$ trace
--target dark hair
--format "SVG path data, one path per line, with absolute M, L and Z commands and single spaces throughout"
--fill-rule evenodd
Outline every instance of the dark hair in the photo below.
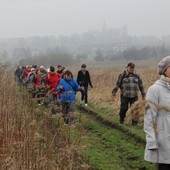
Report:
M 33 66 L 31 67 L 36 69 L 37 67 L 37 65 L 31 65 Z
M 82 64 L 81 68 L 86 68 L 86 65 L 84 64 Z
M 70 70 L 66 70 L 63 75 L 63 76 L 67 75 L 71 75 L 72 78 L 73 76 L 73 75 L 71 71 Z
M 128 67 L 134 68 L 135 66 L 136 65 L 132 62 L 131 62 L 127 64 L 127 68 Z
M 50 66 L 50 72 L 55 72 L 55 67 L 54 66 Z

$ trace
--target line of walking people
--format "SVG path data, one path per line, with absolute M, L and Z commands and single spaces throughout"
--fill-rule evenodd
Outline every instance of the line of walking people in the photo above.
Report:
M 91 87 L 93 87 L 91 82 L 90 75 L 88 70 L 86 70 L 86 66 L 87 65 L 83 64 L 80 71 L 79 71 L 77 76 L 77 80 L 74 78 L 72 72 L 69 70 L 65 70 L 65 67 L 64 67 L 60 65 L 57 66 L 57 71 L 56 71 L 54 66 L 50 66 L 50 68 L 46 71 L 43 65 L 39 67 L 35 65 L 31 66 L 21 67 L 19 65 L 15 71 L 15 75 L 16 81 L 18 84 L 22 84 L 26 86 L 29 92 L 34 98 L 36 97 L 39 105 L 44 104 L 44 105 L 48 105 L 52 103 L 54 107 L 53 106 L 50 113 L 55 114 L 58 110 L 60 113 L 60 107 L 61 105 L 61 110 L 64 118 L 64 122 L 68 124 L 72 122 L 74 122 L 74 118 L 73 114 L 75 109 L 76 93 L 76 92 L 80 91 L 81 93 L 81 103 L 85 102 L 84 103 L 86 107 L 87 105 L 88 99 L 87 95 L 88 91 L 88 85 L 89 83 Z M 49 98 L 46 98 L 48 94 Z

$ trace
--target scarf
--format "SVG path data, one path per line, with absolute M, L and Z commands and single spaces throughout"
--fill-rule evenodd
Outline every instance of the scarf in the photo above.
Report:
M 170 78 L 167 77 L 163 75 L 161 75 L 161 79 L 170 84 Z
M 161 79 L 166 82 L 168 88 L 170 91 L 170 78 L 167 77 L 163 75 L 161 75 Z

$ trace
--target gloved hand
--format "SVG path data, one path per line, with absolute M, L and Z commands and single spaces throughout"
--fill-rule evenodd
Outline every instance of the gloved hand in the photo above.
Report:
M 117 96 L 114 94 L 112 94 L 111 97 L 113 101 L 116 101 Z
M 142 96 L 142 99 L 145 100 L 145 96 Z
M 80 89 L 82 91 L 84 91 L 84 86 L 81 86 Z
M 63 90 L 64 87 L 61 85 L 59 86 L 60 90 Z

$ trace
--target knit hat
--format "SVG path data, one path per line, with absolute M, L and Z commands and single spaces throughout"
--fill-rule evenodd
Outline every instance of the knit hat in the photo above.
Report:
M 158 73 L 159 75 L 163 75 L 163 74 L 170 65 L 170 56 L 167 56 L 163 58 L 158 64 Z
M 40 66 L 40 69 L 44 69 L 44 66 Z
M 31 68 L 31 71 L 35 71 L 35 68 Z

